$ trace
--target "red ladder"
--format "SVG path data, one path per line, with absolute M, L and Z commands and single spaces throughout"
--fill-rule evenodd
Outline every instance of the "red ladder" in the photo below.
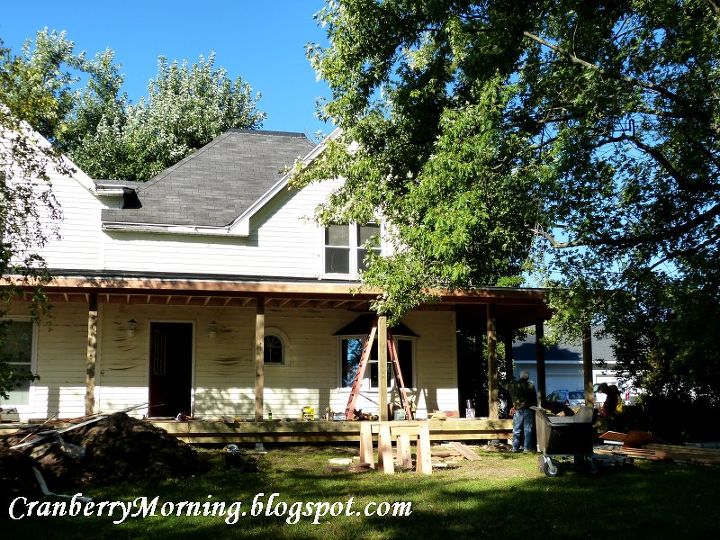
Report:
M 353 419 L 356 408 L 356 404 L 357 398 L 360 392 L 360 385 L 364 377 L 367 365 L 375 338 L 377 333 L 377 322 L 374 321 L 369 334 L 364 343 L 360 361 L 354 381 L 351 388 L 345 412 L 345 418 L 349 420 Z M 387 334 L 388 352 L 393 368 L 395 384 L 399 394 L 401 405 L 408 420 L 412 420 L 412 414 L 400 366 L 397 352 L 391 332 L 388 330 Z

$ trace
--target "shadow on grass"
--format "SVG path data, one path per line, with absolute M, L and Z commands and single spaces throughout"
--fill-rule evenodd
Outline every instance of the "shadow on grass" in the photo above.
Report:
M 720 515 L 715 494 L 720 477 L 719 467 L 688 466 L 642 463 L 634 468 L 593 477 L 573 473 L 557 478 L 546 478 L 536 471 L 535 456 L 520 456 L 515 463 L 522 474 L 511 478 L 461 477 L 440 473 L 424 478 L 409 472 L 388 476 L 374 472 L 358 474 L 331 474 L 322 469 L 328 455 L 337 455 L 337 451 L 326 452 L 286 449 L 264 459 L 259 473 L 241 473 L 222 469 L 218 458 L 214 470 L 202 477 L 167 481 L 158 485 L 108 487 L 91 494 L 99 500 L 131 500 L 137 496 L 160 497 L 160 501 L 201 501 L 241 501 L 248 506 L 257 493 L 279 493 L 278 501 L 344 501 L 354 497 L 353 510 L 362 510 L 367 503 L 412 501 L 412 514 L 406 517 L 349 516 L 321 518 L 319 526 L 312 524 L 312 517 L 304 517 L 295 525 L 287 524 L 282 516 L 240 517 L 236 524 L 226 525 L 221 517 L 160 517 L 131 519 L 120 525 L 113 525 L 108 518 L 48 518 L 13 522 L 3 529 L 9 539 L 20 534 L 25 538 L 175 538 L 321 538 L 325 539 L 466 538 L 533 538 L 572 539 L 613 537 L 662 539 L 684 537 L 720 538 Z

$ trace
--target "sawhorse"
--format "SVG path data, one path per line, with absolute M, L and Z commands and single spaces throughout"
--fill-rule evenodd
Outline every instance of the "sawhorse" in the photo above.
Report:
M 429 429 L 427 422 L 389 422 L 360 422 L 360 464 L 375 468 L 375 457 L 373 445 L 373 434 L 377 433 L 378 445 L 378 469 L 382 468 L 383 472 L 387 474 L 394 474 L 393 442 L 396 442 L 397 458 L 401 468 L 406 469 L 412 468 L 411 442 L 416 442 L 416 472 L 422 474 L 432 474 L 432 468 Z

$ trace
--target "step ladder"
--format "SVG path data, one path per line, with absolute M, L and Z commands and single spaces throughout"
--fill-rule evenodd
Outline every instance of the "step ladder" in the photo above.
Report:
M 351 421 L 354 417 L 356 402 L 360 392 L 360 386 L 364 377 L 374 341 L 377 335 L 377 321 L 374 321 L 363 346 L 360 362 L 350 392 L 345 412 L 345 418 Z M 398 353 L 393 339 L 392 332 L 388 329 L 387 334 L 388 356 L 391 361 L 394 375 L 395 385 L 399 395 L 401 406 L 405 412 L 405 416 L 408 421 L 413 419 L 412 411 L 409 402 L 405 385 L 400 367 Z M 379 386 L 382 383 L 378 381 Z

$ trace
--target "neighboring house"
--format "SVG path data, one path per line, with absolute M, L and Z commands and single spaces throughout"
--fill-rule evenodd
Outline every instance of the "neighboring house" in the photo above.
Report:
M 344 411 L 363 340 L 373 320 L 369 304 L 380 291 L 356 291 L 366 249 L 387 253 L 383 223 L 335 225 L 324 229 L 312 221 L 314 210 L 340 183 L 336 179 L 296 190 L 289 189 L 287 171 L 298 158 L 309 162 L 325 148 L 296 133 L 231 130 L 144 184 L 90 179 L 79 170 L 71 177 L 51 173 L 53 189 L 64 214 L 59 237 L 41 251 L 55 279 L 45 289 L 54 306 L 51 321 L 31 322 L 26 301 L 12 304 L 9 348 L 14 346 L 15 358 L 41 376 L 39 380 L 13 392 L 9 404 L 18 408 L 22 418 L 75 417 L 98 410 L 106 412 L 149 403 L 133 413 L 164 417 L 184 413 L 213 419 L 223 415 L 260 418 L 272 410 L 274 418 L 298 418 L 303 407 L 312 406 L 320 415 L 328 408 Z M 406 384 L 411 387 L 420 418 L 435 410 L 459 410 L 456 309 L 478 313 L 479 322 L 489 313 L 493 328 L 516 328 L 548 317 L 542 290 L 482 289 L 440 293 L 440 303 L 410 311 L 394 332 Z M 379 400 L 377 354 L 374 350 L 363 384 L 358 408 L 377 411 Z
M 546 394 L 559 390 L 573 391 L 578 390 L 583 391 L 583 374 L 582 347 L 581 343 L 563 343 L 545 348 L 545 386 Z M 609 336 L 597 337 L 593 331 L 592 338 L 592 354 L 593 364 L 592 379 L 594 384 L 603 382 L 611 384 L 618 384 L 618 377 L 615 371 L 616 360 L 612 348 L 613 341 Z M 522 370 L 529 372 L 532 381 L 537 381 L 536 358 L 536 340 L 534 334 L 530 334 L 524 341 L 516 341 L 513 345 L 514 373 L 516 378 Z

